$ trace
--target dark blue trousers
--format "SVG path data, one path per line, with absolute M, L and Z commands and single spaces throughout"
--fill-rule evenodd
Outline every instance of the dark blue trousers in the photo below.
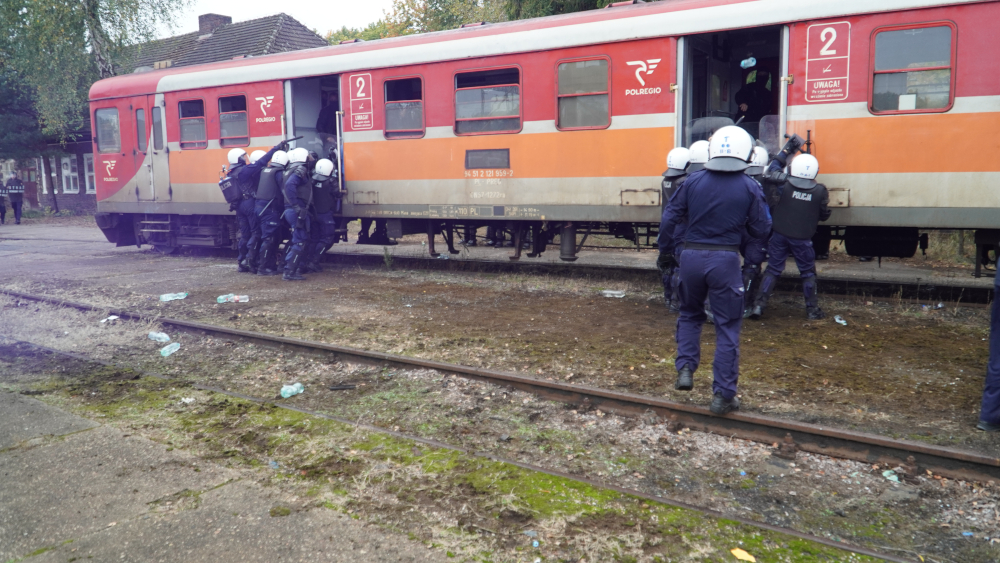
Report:
M 744 303 L 740 258 L 738 252 L 687 249 L 683 252 L 680 265 L 680 312 L 677 323 L 677 358 L 675 364 L 678 370 L 687 365 L 696 371 L 700 362 L 700 340 L 703 324 L 706 320 L 705 299 L 709 298 L 716 329 L 716 348 L 713 366 L 713 392 L 722 394 L 723 398 L 730 399 L 737 394 L 740 336 Z
M 310 251 L 309 262 L 318 261 L 323 253 L 333 244 L 336 234 L 337 222 L 332 211 L 330 212 L 317 214 L 315 221 L 311 226 L 310 239 L 308 244 Z
M 255 199 L 243 199 L 237 205 L 236 212 L 240 233 L 238 248 L 238 263 L 241 263 L 248 258 L 248 252 L 253 234 L 254 230 L 259 230 L 259 225 L 254 208 L 255 203 Z
M 281 214 L 283 207 L 280 200 L 255 200 L 255 213 L 260 225 L 260 235 L 261 239 L 259 256 L 260 262 L 259 267 L 271 270 L 276 269 L 276 262 L 278 246 L 281 241 Z
M 12 201 L 11 204 L 16 224 L 20 224 L 22 214 L 22 210 L 23 202 L 21 201 Z
M 979 419 L 992 424 L 1000 424 L 1000 275 L 995 280 L 994 297 L 991 309 L 991 318 L 989 342 L 989 357 Z
M 304 223 L 302 227 L 297 226 L 297 214 L 295 210 L 291 208 L 286 208 L 283 214 L 283 218 L 292 230 L 292 237 L 286 254 L 285 267 L 285 272 L 294 272 L 299 266 L 305 249 L 309 239 L 310 219 L 309 214 L 305 212 Z
M 817 306 L 815 259 L 815 254 L 811 239 L 794 239 L 786 237 L 777 232 L 773 232 L 768 247 L 768 265 L 766 273 L 774 277 L 770 280 L 765 279 L 764 284 L 772 283 L 784 271 L 786 262 L 789 254 L 793 255 L 799 270 L 803 285 L 803 292 L 807 308 Z M 766 288 L 762 284 L 761 291 L 771 291 L 771 286 Z

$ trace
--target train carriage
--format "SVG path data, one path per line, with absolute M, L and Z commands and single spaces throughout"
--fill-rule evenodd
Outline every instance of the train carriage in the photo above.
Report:
M 880 2 L 671 0 L 646 4 L 618 3 L 601 10 L 498 24 L 484 23 L 447 31 L 121 76 L 99 81 L 91 89 L 99 225 L 111 242 L 173 248 L 183 245 L 231 246 L 236 236 L 235 222 L 216 184 L 230 148 L 267 148 L 288 137 L 321 154 L 340 146 L 346 191 L 343 217 L 387 218 L 391 235 L 438 231 L 442 225 L 558 226 L 565 240 L 582 228 L 620 233 L 653 232 L 661 214 L 660 176 L 668 150 L 701 138 L 737 117 L 739 92 L 760 78 L 766 115 L 746 126 L 773 154 L 788 133 L 800 134 L 821 162 L 820 178 L 830 189 L 834 232 L 845 239 L 848 252 L 862 255 L 913 256 L 921 229 L 976 229 L 984 241 L 997 234 L 1000 192 L 991 188 L 1000 177 L 1000 79 L 1000 51 L 992 45 L 992 25 L 1000 19 L 1000 2 L 893 0 Z M 333 131 L 317 122 L 325 100 L 335 100 L 341 113 Z M 563 257 L 572 260 L 575 246 L 563 246 Z

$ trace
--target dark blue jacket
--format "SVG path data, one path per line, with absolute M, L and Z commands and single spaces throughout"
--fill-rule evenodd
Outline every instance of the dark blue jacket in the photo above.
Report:
M 274 147 L 253 164 L 239 165 L 234 168 L 230 169 L 229 175 L 234 178 L 242 194 L 252 196 L 256 193 L 261 172 L 267 165 L 273 155 L 280 147 Z
M 674 245 L 674 228 L 687 218 L 688 227 L 684 243 L 692 243 L 739 247 L 744 226 L 750 235 L 756 238 L 765 238 L 771 228 L 771 222 L 759 184 L 741 172 L 716 172 L 709 170 L 702 170 L 690 175 L 669 202 L 661 227 L 659 244 L 660 248 L 670 250 Z
M 310 179 L 305 177 L 307 170 L 304 164 L 301 166 L 287 169 L 286 174 L 285 182 L 283 190 L 285 198 L 286 207 L 289 207 L 300 210 L 305 210 L 310 204 L 309 197 L 312 187 Z

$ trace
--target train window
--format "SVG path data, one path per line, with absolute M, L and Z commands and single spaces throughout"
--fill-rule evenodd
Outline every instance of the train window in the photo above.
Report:
M 385 127 L 384 134 L 386 138 L 413 138 L 422 137 L 424 133 L 422 90 L 422 81 L 420 77 L 388 80 L 384 81 L 385 95 Z
M 117 108 L 102 108 L 95 111 L 97 145 L 100 153 L 115 153 L 121 151 L 121 144 L 119 124 L 119 117 Z
M 163 150 L 162 122 L 162 112 L 161 108 L 157 106 L 152 108 L 152 131 L 154 150 Z
M 484 71 L 468 72 L 456 74 L 456 119 L 455 130 L 457 134 L 481 134 L 518 132 L 521 128 L 520 85 L 520 72 L 518 68 L 505 68 Z
M 207 148 L 207 142 L 204 107 L 203 100 L 189 100 L 179 102 L 180 130 L 180 149 L 202 149 Z
M 250 141 L 248 131 L 246 97 L 242 95 L 219 98 L 220 147 L 248 146 Z
M 136 109 L 136 128 L 137 134 L 136 138 L 137 142 L 137 147 L 140 152 L 144 152 L 147 150 L 148 138 L 146 133 L 145 112 L 143 108 Z
M 955 36 L 954 26 L 945 22 L 912 27 L 902 28 L 897 27 L 875 30 L 873 53 L 873 77 L 870 106 L 873 113 L 885 113 L 946 111 L 952 105 L 954 76 Z
M 566 62 L 558 64 L 558 115 L 557 128 L 562 129 L 603 128 L 610 126 L 609 95 L 609 61 L 605 59 L 586 60 Z

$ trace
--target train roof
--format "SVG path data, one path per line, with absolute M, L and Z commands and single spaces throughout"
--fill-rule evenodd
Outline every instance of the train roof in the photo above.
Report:
M 96 82 L 90 89 L 90 100 L 231 85 L 408 65 L 670 36 L 675 36 L 863 14 L 980 3 L 984 0 L 707 0 L 665 0 L 661 1 L 523 20 L 282 53 L 278 54 L 113 77 Z

